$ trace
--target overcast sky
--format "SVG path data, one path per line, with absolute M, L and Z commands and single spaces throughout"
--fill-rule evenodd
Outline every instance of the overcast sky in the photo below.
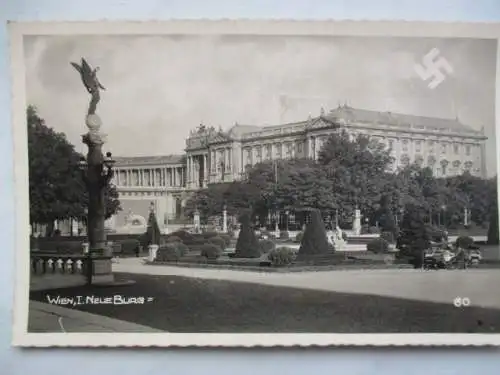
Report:
M 496 172 L 495 127 L 495 102 L 496 42 L 492 40 L 408 38 L 242 36 L 41 36 L 26 38 L 25 48 L 27 93 L 28 103 L 35 105 L 49 126 L 66 133 L 78 151 L 84 151 L 80 136 L 86 131 L 84 120 L 89 100 L 77 73 L 69 63 L 85 56 L 91 65 L 100 67 L 99 78 L 105 88 L 97 112 L 101 116 L 108 139 L 105 149 L 121 156 L 156 155 L 182 153 L 189 130 L 201 124 L 229 129 L 236 121 L 241 124 L 264 125 L 305 119 L 310 114 L 319 115 L 322 105 L 327 110 L 345 102 L 357 108 L 450 118 L 458 117 L 463 122 L 478 130 L 484 125 L 487 135 L 488 171 L 490 175 Z M 433 48 L 437 48 L 453 68 L 453 72 L 436 89 L 430 89 L 413 68 Z M 289 98 L 284 105 L 280 98 Z

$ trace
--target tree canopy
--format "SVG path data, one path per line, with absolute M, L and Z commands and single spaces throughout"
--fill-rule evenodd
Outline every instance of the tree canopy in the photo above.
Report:
M 29 179 L 30 209 L 30 223 L 52 224 L 54 220 L 75 219 L 83 219 L 88 203 L 87 190 L 79 166 L 79 162 L 82 155 L 75 151 L 74 147 L 67 139 L 64 133 L 57 132 L 45 124 L 44 120 L 39 116 L 35 107 L 29 106 L 27 110 L 28 144 Z M 121 208 L 118 198 L 118 194 L 114 186 L 108 185 L 106 192 L 107 202 L 106 213 L 107 219 Z
M 470 210 L 470 219 L 477 225 L 486 224 L 490 219 L 490 207 L 497 194 L 496 178 L 484 179 L 467 173 L 452 177 L 435 177 L 431 169 L 422 167 L 419 163 L 410 164 L 395 171 L 391 152 L 382 141 L 363 135 L 354 137 L 345 131 L 340 131 L 330 135 L 320 150 L 318 159 L 291 159 L 267 160 L 256 164 L 247 170 L 246 179 L 230 183 L 212 185 L 207 189 L 195 193 L 190 200 L 189 207 L 196 206 L 208 215 L 220 215 L 223 204 L 227 206 L 228 214 L 238 215 L 245 210 L 250 210 L 253 216 L 263 218 L 276 211 L 294 211 L 300 213 L 319 208 L 323 216 L 331 216 L 333 212 L 337 212 L 339 224 L 345 228 L 351 225 L 355 208 L 359 208 L 371 225 L 380 224 L 389 216 L 400 218 L 406 207 L 419 211 L 419 218 L 428 224 L 460 225 L 464 223 L 465 207 Z

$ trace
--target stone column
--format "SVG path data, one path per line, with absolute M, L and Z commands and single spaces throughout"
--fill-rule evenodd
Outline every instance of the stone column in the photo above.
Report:
M 226 206 L 224 206 L 223 209 L 223 227 L 222 229 L 223 233 L 227 233 L 228 228 L 227 227 L 227 213 Z
M 193 217 L 193 223 L 194 229 L 196 233 L 199 233 L 201 224 L 200 221 L 200 213 L 197 211 L 195 211 Z
M 191 184 L 192 179 L 191 176 L 192 163 L 191 156 L 188 156 L 187 159 L 187 174 L 186 172 L 187 178 L 187 187 L 189 188 Z M 175 171 L 175 168 L 174 169 Z
M 354 235 L 359 236 L 361 233 L 361 213 L 359 209 L 356 209 L 354 215 L 354 217 L 352 229 Z
M 208 182 L 208 154 L 204 154 L 203 156 L 204 164 L 204 177 L 203 186 L 206 187 Z

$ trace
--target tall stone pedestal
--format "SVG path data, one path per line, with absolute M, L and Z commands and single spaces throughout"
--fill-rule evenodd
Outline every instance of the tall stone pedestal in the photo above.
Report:
M 223 233 L 227 233 L 228 230 L 227 225 L 227 212 L 225 208 L 223 211 L 223 216 L 222 231 Z
M 193 215 L 193 224 L 195 233 L 199 233 L 201 229 L 200 215 L 199 211 L 195 211 Z
M 156 257 L 159 247 L 158 245 L 149 245 L 148 250 L 148 260 L 149 262 L 153 262 L 156 258 Z
M 95 256 L 91 257 L 92 261 L 92 284 L 108 284 L 114 282 L 114 277 L 112 271 L 112 266 L 111 257 L 107 256 Z
M 361 213 L 359 209 L 356 209 L 354 214 L 354 218 L 353 222 L 352 231 L 354 235 L 359 236 L 361 233 Z

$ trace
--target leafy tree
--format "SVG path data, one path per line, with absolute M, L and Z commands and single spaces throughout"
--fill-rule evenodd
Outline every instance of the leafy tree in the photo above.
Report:
M 499 245 L 499 221 L 498 202 L 497 197 L 491 204 L 490 213 L 488 233 L 487 240 L 488 244 L 495 245 Z
M 234 258 L 257 258 L 261 256 L 260 249 L 260 245 L 256 237 L 250 221 L 250 217 L 248 214 L 244 214 L 240 219 L 241 227 L 238 239 L 236 245 Z
M 393 212 L 392 211 L 392 207 L 390 201 L 390 197 L 386 196 L 383 196 L 380 203 L 381 207 L 381 217 L 380 221 L 382 232 L 389 233 L 390 235 L 385 234 L 389 239 L 388 241 L 392 244 L 397 237 L 398 232 Z
M 357 205 L 367 216 L 373 215 L 378 210 L 381 193 L 386 182 L 384 178 L 392 163 L 393 159 L 383 143 L 363 135 L 353 138 L 345 131 L 331 135 L 320 151 L 318 162 L 327 172 L 332 185 L 330 190 L 334 204 L 341 214 L 351 218 Z
M 300 257 L 311 255 L 315 255 L 331 253 L 331 249 L 328 243 L 325 227 L 321 217 L 321 214 L 319 210 L 311 210 L 311 220 L 307 225 L 302 238 L 301 243 L 298 254 L 299 258 Z
M 73 219 L 81 219 L 85 214 L 85 210 L 88 205 L 87 191 L 83 181 L 82 173 L 79 169 L 79 163 L 81 156 L 68 141 L 64 133 L 60 133 L 47 126 L 42 118 L 38 115 L 35 107 L 29 106 L 27 110 L 28 145 L 29 181 L 30 205 L 30 223 L 47 224 L 51 228 L 55 220 Z M 118 199 L 118 194 L 114 186 L 109 185 L 106 192 L 107 200 L 106 214 L 108 218 L 120 209 L 120 203 Z
M 224 203 L 224 194 L 228 188 L 228 184 L 211 184 L 205 189 L 201 189 L 194 192 L 186 202 L 185 213 L 188 216 L 192 216 L 197 209 L 200 214 L 200 219 L 205 223 L 210 216 L 221 215 Z

